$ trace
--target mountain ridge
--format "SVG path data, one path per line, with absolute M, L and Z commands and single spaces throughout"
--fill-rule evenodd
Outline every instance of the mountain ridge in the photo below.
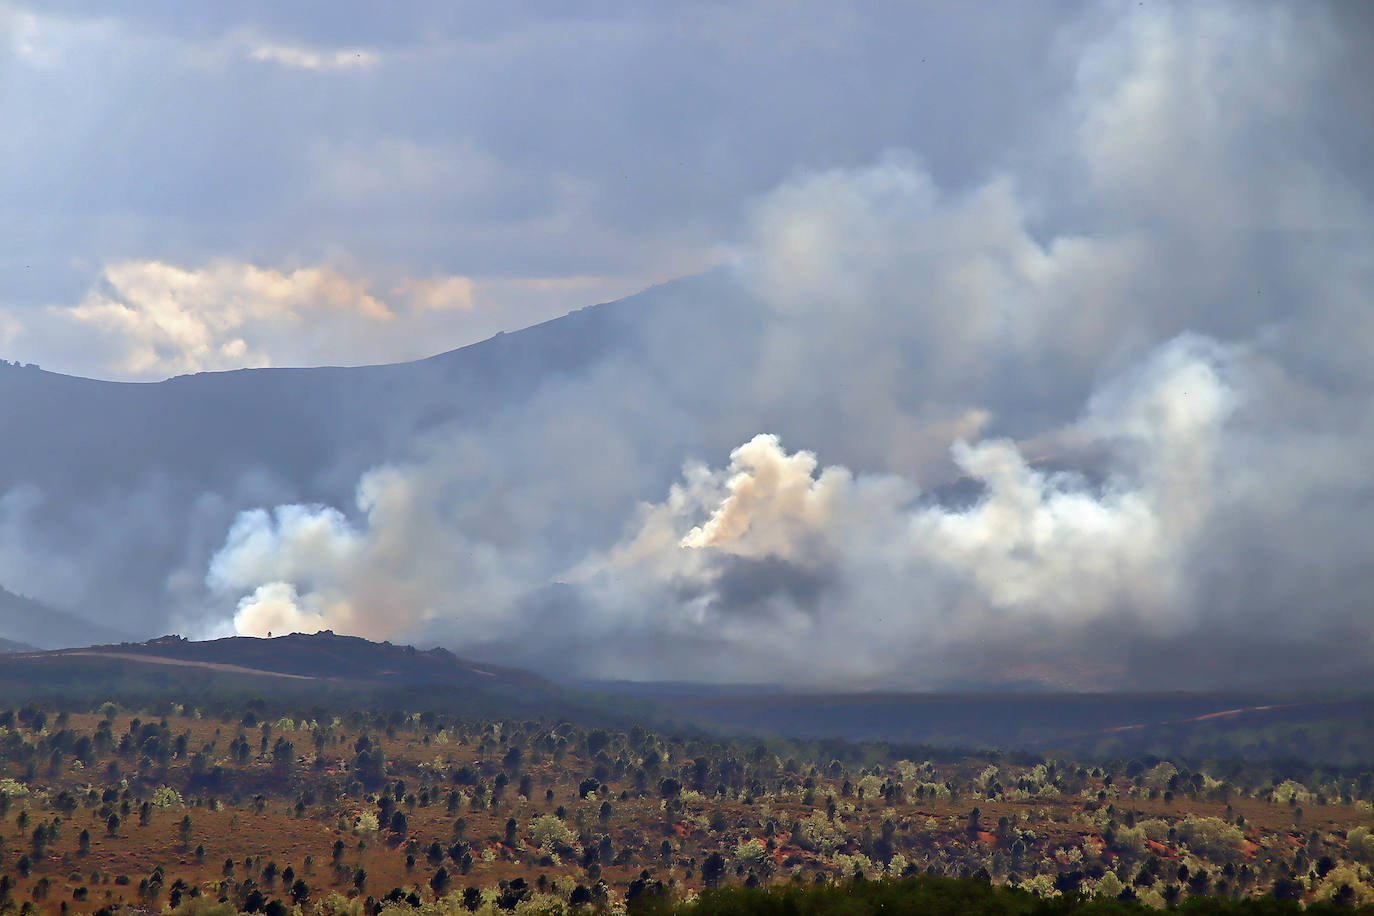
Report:
M 26 545 L 24 590 L 34 592 L 40 582 L 59 587 L 37 598 L 81 616 L 120 620 L 135 639 L 163 633 L 173 621 L 169 612 L 199 601 L 169 594 L 169 582 L 203 579 L 208 561 L 240 511 L 289 503 L 351 507 L 359 477 L 379 465 L 414 460 L 417 445 L 440 428 L 477 436 L 571 375 L 586 375 L 616 354 L 641 351 L 649 313 L 664 314 L 710 277 L 671 282 L 616 301 L 586 306 L 558 318 L 411 361 L 350 367 L 286 367 L 193 373 L 153 382 L 108 381 L 5 363 L 0 369 L 0 440 L 8 444 L 0 453 L 0 535 Z M 52 633 L 39 640 L 0 628 L 0 636 L 46 648 L 73 644 Z M 89 643 L 118 637 L 93 634 Z
M 127 639 L 128 635 L 117 630 L 88 620 L 79 615 L 57 609 L 37 600 L 12 592 L 0 585 L 0 642 L 12 643 L 15 648 L 4 648 L 8 652 L 38 651 L 90 645 L 98 642 Z M 67 638 L 53 638 L 50 634 L 54 623 L 58 625 L 59 632 L 73 634 Z

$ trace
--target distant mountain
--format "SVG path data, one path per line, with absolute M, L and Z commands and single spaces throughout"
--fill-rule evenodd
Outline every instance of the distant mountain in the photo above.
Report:
M 32 651 L 36 649 L 54 649 L 122 641 L 129 638 L 128 634 L 84 619 L 76 615 L 57 610 L 42 603 L 0 588 L 0 652 Z
M 0 481 L 19 481 L 75 499 L 162 478 L 168 485 L 185 478 L 202 491 L 230 493 L 250 468 L 261 470 L 308 493 L 331 496 L 352 491 L 358 472 L 407 450 L 416 435 L 443 423 L 481 424 L 561 378 L 581 374 L 614 355 L 643 351 L 655 317 L 709 294 L 708 278 L 694 278 L 610 303 L 592 306 L 529 328 L 414 362 L 356 367 L 272 368 L 197 373 L 150 384 L 101 381 L 0 363 L 0 443 Z
M 684 279 L 424 360 L 394 365 L 210 372 L 144 384 L 104 382 L 0 364 L 0 578 L 65 615 L 33 605 L 0 620 L 0 637 L 45 648 L 124 641 L 172 631 L 225 633 L 242 600 L 271 585 L 275 601 L 293 586 L 310 610 L 353 602 L 366 627 L 341 616 L 322 623 L 565 677 L 749 680 L 981 690 L 1240 690 L 1264 694 L 1368 684 L 1374 671 L 1362 625 L 1363 584 L 1353 565 L 1332 587 L 1341 627 L 1312 624 L 1291 614 L 1308 580 L 1285 581 L 1283 553 L 1272 555 L 1273 577 L 1230 578 L 1266 553 L 1238 548 L 1188 567 L 1217 572 L 1188 608 L 1116 607 L 1116 597 L 1073 613 L 988 612 L 991 584 L 1025 565 L 1029 584 L 1076 574 L 1077 562 L 1029 563 L 1017 531 L 1036 532 L 1060 493 L 1094 502 L 1109 497 L 1107 445 L 1062 447 L 1051 434 L 1026 455 L 1045 481 L 1028 489 L 1025 527 L 965 517 L 989 546 L 943 552 L 901 547 L 919 513 L 905 499 L 958 512 L 984 497 L 979 472 L 964 473 L 925 451 L 986 410 L 992 425 L 961 435 L 1017 440 L 1072 425 L 1094 383 L 1085 374 L 1042 389 L 1037 361 L 945 371 L 918 333 L 867 368 L 837 324 L 838 350 L 810 348 L 812 318 L 758 294 L 745 269 Z M 762 433 L 776 435 L 785 450 L 807 449 L 836 482 L 836 535 L 807 533 L 814 520 L 779 527 L 790 547 L 673 553 L 666 533 L 705 521 L 717 487 L 735 449 Z M 1248 580 L 1271 581 L 1284 600 L 1249 601 Z M 273 617 L 244 615 L 245 633 L 284 628 Z M 1297 568 L 1315 576 L 1324 568 L 1311 557 Z
M 11 493 L 22 495 L 23 515 L 8 519 L 0 502 L 0 532 L 30 547 L 29 579 L 74 597 L 62 603 L 76 612 L 117 621 L 139 639 L 163 632 L 188 603 L 169 594 L 169 581 L 197 582 L 239 511 L 287 503 L 320 503 L 351 510 L 360 475 L 382 463 L 412 460 L 428 436 L 441 429 L 473 436 L 496 456 L 501 432 L 530 405 L 617 362 L 650 365 L 663 384 L 705 401 L 690 382 L 704 339 L 729 312 L 729 297 L 715 294 L 720 279 L 709 275 L 668 284 L 616 302 L 591 306 L 549 322 L 417 361 L 380 366 L 258 369 L 200 373 L 153 383 L 104 382 L 0 362 L 0 499 Z M 644 467 L 657 469 L 653 481 L 624 494 L 626 512 L 642 497 L 663 491 L 680 467 L 692 426 L 679 423 L 678 441 L 652 435 L 636 446 Z M 10 637 L 45 647 L 95 640 L 67 640 L 56 617 L 50 627 Z M 735 316 L 730 339 L 711 345 L 711 352 L 725 355 L 748 339 L 748 319 Z M 754 422 L 745 417 L 740 429 L 721 433 L 716 454 L 734 446 Z M 598 503 L 594 515 L 616 533 L 624 518 Z M 668 396 L 655 397 L 660 409 L 674 407 Z

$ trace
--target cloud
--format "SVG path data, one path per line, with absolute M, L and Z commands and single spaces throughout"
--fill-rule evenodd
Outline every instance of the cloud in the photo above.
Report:
M 199 267 L 156 261 L 121 261 L 104 266 L 97 281 L 74 306 L 50 305 L 41 312 L 0 308 L 0 345 L 29 353 L 46 368 L 74 372 L 83 364 L 89 374 L 129 380 L 157 379 L 179 374 L 247 368 L 395 362 L 433 355 L 527 323 L 558 315 L 598 294 L 610 299 L 636 290 L 621 277 L 498 277 L 435 276 L 372 280 L 332 267 L 273 268 L 224 258 Z
M 297 45 L 268 42 L 254 44 L 248 53 L 253 60 L 274 63 L 288 68 L 320 72 L 325 71 L 370 67 L 382 61 L 381 55 L 374 51 L 362 49 L 342 49 L 324 50 L 309 48 Z
M 102 274 L 106 289 L 93 291 L 75 308 L 52 307 L 49 315 L 93 336 L 92 345 L 110 348 L 113 370 L 124 376 L 142 376 L 273 365 L 283 360 L 306 358 L 318 343 L 334 344 L 333 335 L 365 334 L 365 328 L 383 326 L 396 318 L 392 310 L 356 282 L 330 269 L 309 268 L 283 272 L 235 262 L 219 262 L 202 269 L 186 269 L 160 262 L 124 262 L 108 266 Z
M 396 288 L 396 293 L 407 298 L 416 306 L 423 309 L 445 310 L 450 309 L 469 310 L 474 307 L 473 294 L 473 281 L 466 277 L 446 277 L 408 280 Z
M 983 111 L 988 100 L 1016 112 L 1033 80 L 1004 78 L 967 61 L 1021 58 L 1020 47 L 993 49 L 981 26 L 1001 13 L 925 21 L 919 10 L 840 10 L 812 2 L 780 22 L 771 5 L 595 11 L 504 6 L 479 11 L 429 3 L 383 13 L 346 1 L 330 17 L 262 4 L 194 14 L 174 7 L 91 11 L 80 4 L 5 3 L 21 64 L 7 73 L 0 152 L 9 224 L 25 229 L 0 249 L 7 307 L 27 309 L 74 301 L 101 264 L 132 260 L 199 266 L 221 258 L 269 266 L 349 263 L 368 276 L 609 277 L 619 293 L 712 266 L 719 244 L 736 230 L 740 201 L 767 190 L 797 167 L 865 162 L 884 144 L 920 146 L 935 165 L 969 162 L 969 149 L 998 149 L 985 135 L 1005 133 L 1001 118 Z M 951 52 L 942 69 L 978 93 L 973 106 L 948 101 L 907 47 L 875 46 L 872 39 L 924 32 Z M 1019 21 L 1023 35 L 1046 36 L 1055 17 L 1036 13 Z M 16 357 L 35 362 L 53 345 L 30 339 Z M 857 66 L 871 69 L 862 84 L 830 78 Z M 513 309 L 502 326 L 529 324 L 529 314 Z M 358 356 L 341 351 L 328 362 L 357 362 Z M 921 130 L 901 111 L 923 111 Z M 93 363 L 71 366 L 75 372 L 98 373 Z M 824 50 L 820 67 L 803 52 Z

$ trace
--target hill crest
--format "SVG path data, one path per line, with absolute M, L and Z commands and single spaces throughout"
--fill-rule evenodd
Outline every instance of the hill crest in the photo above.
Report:
M 365 682 L 381 685 L 412 685 L 505 687 L 554 691 L 552 683 L 523 670 L 476 664 L 442 648 L 423 650 L 413 646 L 371 641 L 361 637 L 340 635 L 327 630 L 311 634 L 295 633 L 267 638 L 239 636 L 199 641 L 172 634 L 136 643 L 131 642 L 22 654 L 23 659 L 90 657 L 195 667 L 228 673 L 343 682 Z

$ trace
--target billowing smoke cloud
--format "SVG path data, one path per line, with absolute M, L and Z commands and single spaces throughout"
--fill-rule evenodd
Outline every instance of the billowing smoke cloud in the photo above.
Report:
M 923 500 L 914 481 L 889 473 L 855 474 L 839 465 L 820 469 L 816 454 L 788 452 L 774 435 L 761 434 L 735 449 L 725 470 L 692 462 L 663 502 L 643 506 L 637 530 L 609 550 L 586 558 L 563 575 L 552 615 L 548 604 L 496 597 L 494 568 L 510 560 L 491 555 L 492 565 L 472 563 L 473 547 L 427 514 L 416 514 L 410 474 L 423 480 L 426 470 L 378 472 L 366 478 L 358 494 L 366 530 L 356 530 L 333 508 L 296 506 L 242 514 L 211 569 L 211 584 L 232 591 L 264 582 L 240 602 L 234 624 L 242 632 L 329 627 L 381 637 L 411 632 L 426 618 L 450 616 L 462 623 L 464 643 L 529 641 L 528 656 L 578 646 L 568 661 L 581 674 L 768 679 L 927 683 L 971 675 L 961 648 L 1000 643 L 999 660 L 1030 631 L 1062 632 L 1106 625 L 1128 632 L 1171 634 L 1190 626 L 1184 558 L 1197 552 L 1221 473 L 1221 452 L 1236 403 L 1236 353 L 1203 338 L 1180 338 L 1098 393 L 1082 418 L 1057 436 L 1081 451 L 1106 450 L 1108 471 L 1099 479 L 1031 466 L 1009 439 L 954 444 L 953 462 L 979 488 L 976 500 L 958 509 Z M 316 582 L 298 595 L 297 582 Z
M 916 686 L 1020 681 L 1149 686 L 1254 682 L 1327 658 L 1329 671 L 1370 665 L 1374 649 L 1361 544 L 1370 533 L 1364 463 L 1374 451 L 1374 380 L 1366 357 L 1374 342 L 1366 296 L 1374 231 L 1358 186 L 1312 151 L 1310 115 L 1328 78 L 1304 35 L 1334 36 L 1332 23 L 1266 7 L 1264 13 L 1215 6 L 1124 13 L 1081 48 L 1073 92 L 1025 159 L 971 188 L 940 188 L 911 155 L 891 154 L 872 167 L 804 173 L 753 205 L 741 265 L 688 316 L 675 307 L 639 316 L 639 347 L 546 389 L 495 427 L 435 435 L 416 457 L 363 478 L 355 522 L 325 506 L 242 514 L 210 569 L 211 588 L 236 604 L 240 632 L 315 626 L 448 643 L 462 650 L 584 675 Z
M 667 501 L 648 509 L 642 529 L 590 573 L 598 602 L 624 604 L 624 582 L 634 581 L 630 606 L 653 610 L 643 623 L 663 638 L 684 629 L 699 643 L 717 631 L 737 631 L 712 673 L 722 679 L 745 669 L 783 680 L 931 683 L 963 676 L 988 677 L 966 654 L 975 646 L 1013 674 L 1019 663 L 1014 646 L 1039 630 L 1061 638 L 1096 625 L 1163 636 L 1190 626 L 1184 558 L 1196 552 L 1212 507 L 1201 501 L 1218 485 L 1220 450 L 1235 408 L 1234 354 L 1204 339 L 1183 338 L 1167 344 L 1136 371 L 1106 386 L 1079 420 L 1059 434 L 1080 449 L 1105 452 L 1107 471 L 1099 477 L 1033 466 L 1009 439 L 954 443 L 952 460 L 977 490 L 974 500 L 958 507 L 922 498 L 914 482 L 891 474 L 854 474 L 839 466 L 818 471 L 815 454 L 787 452 L 774 436 L 761 435 L 735 450 L 723 472 L 692 465 Z M 694 663 L 681 657 L 673 665 L 685 673 Z M 788 590 L 798 580 L 809 584 L 801 594 Z M 1123 669 L 1124 659 L 1096 660 Z M 668 607 L 670 619 L 654 619 Z
M 270 514 L 261 509 L 240 514 L 211 565 L 208 582 L 214 591 L 232 594 L 252 587 L 252 593 L 239 600 L 233 622 L 237 632 L 258 634 L 319 631 L 326 628 L 381 639 L 414 630 L 423 621 L 457 606 L 469 607 L 464 622 L 474 628 L 511 600 L 513 587 L 500 585 L 513 566 L 490 545 L 465 538 L 442 518 L 423 470 L 384 469 L 368 473 L 358 487 L 357 506 L 366 521 L 356 528 L 337 510 L 322 506 L 286 505 Z
M 421 405 L 388 428 L 374 458 L 342 433 L 350 458 L 278 486 L 198 498 L 201 540 L 167 563 L 182 630 L 259 633 L 322 628 L 427 643 L 559 674 L 897 686 L 1031 682 L 1164 688 L 1262 682 L 1316 669 L 1333 676 L 1374 664 L 1369 467 L 1374 459 L 1374 257 L 1371 172 L 1354 150 L 1366 96 L 1348 92 L 1367 65 L 1337 7 L 1155 4 L 1094 7 L 1064 29 L 1049 66 L 1062 94 L 984 174 L 951 179 L 924 165 L 919 151 L 869 152 L 864 167 L 806 168 L 745 207 L 731 266 L 532 333 L 528 350 L 508 338 L 472 358 L 488 371 Z M 479 293 L 453 277 L 373 296 L 390 313 Z M 351 328 L 383 326 L 352 292 L 343 299 Z M 16 489 L 0 510 L 28 519 L 42 496 Z

